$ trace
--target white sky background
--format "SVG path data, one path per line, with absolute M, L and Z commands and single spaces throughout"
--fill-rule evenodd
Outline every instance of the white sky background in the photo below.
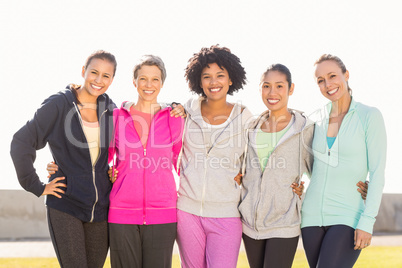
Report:
M 271 63 L 283 63 L 291 70 L 295 86 L 295 93 L 290 99 L 289 107 L 305 111 L 308 115 L 328 102 L 321 94 L 313 78 L 313 63 L 322 53 L 330 53 L 341 57 L 350 72 L 350 85 L 356 100 L 365 104 L 378 107 L 384 115 L 388 137 L 388 151 L 385 193 L 402 193 L 402 181 L 398 166 L 401 161 L 400 153 L 402 148 L 400 118 L 397 113 L 402 95 L 400 87 L 402 54 L 402 23 L 398 1 L 312 1 L 211 1 L 207 0 L 159 1 L 39 1 L 0 1 L 0 76 L 3 105 L 0 160 L 3 165 L 3 174 L 0 180 L 0 189 L 20 189 L 9 152 L 12 135 L 31 117 L 44 99 L 65 87 L 69 82 L 81 83 L 81 68 L 88 55 L 99 49 L 110 51 L 116 56 L 118 62 L 117 73 L 113 83 L 107 92 L 118 106 L 125 100 L 137 100 L 137 94 L 132 84 L 132 69 L 137 59 L 144 54 L 153 54 L 161 56 L 167 67 L 167 79 L 159 97 L 160 102 L 184 102 L 191 96 L 183 76 L 188 59 L 202 47 L 218 44 L 229 47 L 241 60 L 247 72 L 248 83 L 242 92 L 235 94 L 230 101 L 241 101 L 256 115 L 266 110 L 259 95 L 258 85 L 260 76 Z M 42 178 L 46 180 L 45 164 L 52 160 L 48 148 L 39 151 L 35 165 Z

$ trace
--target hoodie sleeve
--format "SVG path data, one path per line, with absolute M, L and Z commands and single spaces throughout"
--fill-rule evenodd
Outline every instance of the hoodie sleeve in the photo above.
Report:
M 36 158 L 36 151 L 45 147 L 49 136 L 54 128 L 58 118 L 59 114 L 58 106 L 53 95 L 44 101 L 41 107 L 37 110 L 32 119 L 28 121 L 25 125 L 14 134 L 11 144 L 11 155 L 17 174 L 20 185 L 26 190 L 33 193 L 37 196 L 41 196 L 45 188 L 45 184 L 41 182 L 34 167 L 34 162 Z
M 112 128 L 113 130 L 110 143 L 109 142 L 108 159 L 108 163 L 110 163 L 114 158 L 116 150 L 116 135 L 118 135 L 117 122 L 119 114 L 119 109 L 117 108 L 116 107 L 113 111 L 113 123 Z M 114 163 L 113 164 L 114 166 Z
M 373 228 L 375 221 L 375 217 L 377 216 L 381 201 L 383 188 L 385 181 L 385 169 L 387 146 L 387 140 L 384 121 L 382 115 L 378 109 L 372 108 L 368 114 L 366 120 L 366 144 L 367 150 L 368 168 L 370 183 L 368 189 L 365 209 L 361 216 L 356 228 L 367 232 L 372 233 Z
M 309 127 L 307 131 L 303 131 L 303 137 L 304 145 L 303 143 L 304 151 L 304 159 L 307 170 L 307 175 L 310 179 L 311 177 L 313 166 L 314 156 L 312 148 L 312 143 L 314 134 L 314 130 L 315 126 L 314 125 L 310 127 Z
M 179 162 L 178 160 L 181 152 L 182 146 L 182 141 L 185 125 L 186 120 L 180 117 L 176 118 L 177 117 L 172 117 L 169 115 L 169 124 L 172 141 L 173 145 L 172 146 L 172 163 L 177 173 L 180 175 L 180 171 L 178 166 Z

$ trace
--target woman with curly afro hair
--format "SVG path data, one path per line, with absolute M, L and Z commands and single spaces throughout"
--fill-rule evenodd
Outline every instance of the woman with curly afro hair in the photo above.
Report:
M 232 94 L 242 88 L 246 81 L 246 73 L 241 64 L 240 59 L 227 48 L 216 45 L 209 48 L 203 48 L 189 60 L 185 75 L 191 91 L 199 95 L 199 99 L 191 99 L 185 105 L 187 112 L 187 119 L 182 153 L 179 195 L 177 206 L 178 210 L 177 241 L 179 245 L 182 267 L 236 267 L 242 234 L 242 225 L 238 208 L 240 197 L 240 188 L 233 179 L 239 171 L 241 154 L 245 145 L 244 132 L 246 123 L 251 119 L 252 115 L 247 108 L 237 103 L 230 103 L 226 101 L 227 94 Z

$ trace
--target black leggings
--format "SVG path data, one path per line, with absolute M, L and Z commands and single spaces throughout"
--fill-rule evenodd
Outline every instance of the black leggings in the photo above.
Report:
M 243 233 L 243 240 L 249 264 L 251 268 L 290 268 L 292 265 L 296 251 L 299 238 L 299 236 L 291 238 L 275 238 L 256 240 L 249 237 Z
M 361 250 L 354 250 L 354 229 L 345 225 L 332 225 L 334 226 L 318 227 L 308 227 L 302 228 L 302 232 L 303 244 L 307 259 L 310 267 L 323 267 L 327 268 L 336 267 L 343 267 L 341 268 L 353 267 L 359 256 Z
M 177 223 L 142 225 L 109 223 L 110 235 L 110 248 L 111 266 L 114 268 L 132 267 L 153 268 L 168 268 L 172 267 L 172 253 L 177 231 Z
M 90 223 L 88 222 L 83 222 L 75 217 L 63 212 L 48 207 L 47 210 L 49 229 L 52 241 L 60 266 L 64 268 L 75 268 L 79 267 L 86 268 L 99 268 L 103 266 L 107 256 L 108 248 L 108 226 L 106 221 Z

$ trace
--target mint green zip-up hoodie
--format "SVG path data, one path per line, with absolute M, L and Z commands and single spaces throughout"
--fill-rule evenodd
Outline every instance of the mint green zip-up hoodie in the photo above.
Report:
M 180 185 L 178 193 L 179 195 L 177 204 L 177 208 L 181 210 L 198 216 L 219 218 L 236 217 L 241 217 L 237 209 L 240 199 L 240 188 L 234 180 L 240 169 L 240 158 L 243 152 L 245 144 L 245 126 L 253 116 L 248 109 L 238 104 L 234 105 L 229 121 L 224 130 L 216 135 L 214 142 L 211 148 L 207 148 L 204 135 L 207 130 L 204 126 L 203 118 L 201 114 L 201 102 L 204 98 L 200 97 L 199 99 L 191 99 L 185 106 L 188 116 L 185 128 L 185 133 L 183 141 L 183 152 L 181 157 L 180 170 Z
M 245 166 L 245 174 L 243 178 L 242 200 L 239 209 L 242 216 L 243 228 L 243 233 L 254 239 L 285 238 L 295 237 L 300 235 L 300 227 L 301 217 L 300 213 L 301 205 L 301 201 L 296 193 L 295 195 L 290 186 L 294 182 L 299 183 L 304 172 L 310 175 L 313 163 L 313 157 L 311 153 L 311 146 L 313 138 L 314 128 L 314 123 L 299 112 L 291 109 L 292 117 L 291 125 L 288 130 L 280 140 L 269 158 L 264 172 L 262 172 L 256 146 L 256 137 L 257 131 L 268 116 L 268 112 L 264 112 L 251 126 L 248 130 L 248 146 L 246 151 Z
M 316 122 L 313 144 L 314 158 L 313 173 L 302 207 L 302 227 L 315 226 L 345 225 L 371 233 L 380 205 L 384 183 L 384 174 L 386 158 L 386 135 L 383 117 L 378 109 L 356 102 L 352 99 L 349 110 L 342 122 L 334 144 L 329 151 L 326 139 L 330 113 L 332 106 L 331 102 L 316 114 L 324 118 Z M 360 193 L 356 191 L 356 182 L 365 181 L 368 173 L 370 181 L 366 203 L 362 199 Z

